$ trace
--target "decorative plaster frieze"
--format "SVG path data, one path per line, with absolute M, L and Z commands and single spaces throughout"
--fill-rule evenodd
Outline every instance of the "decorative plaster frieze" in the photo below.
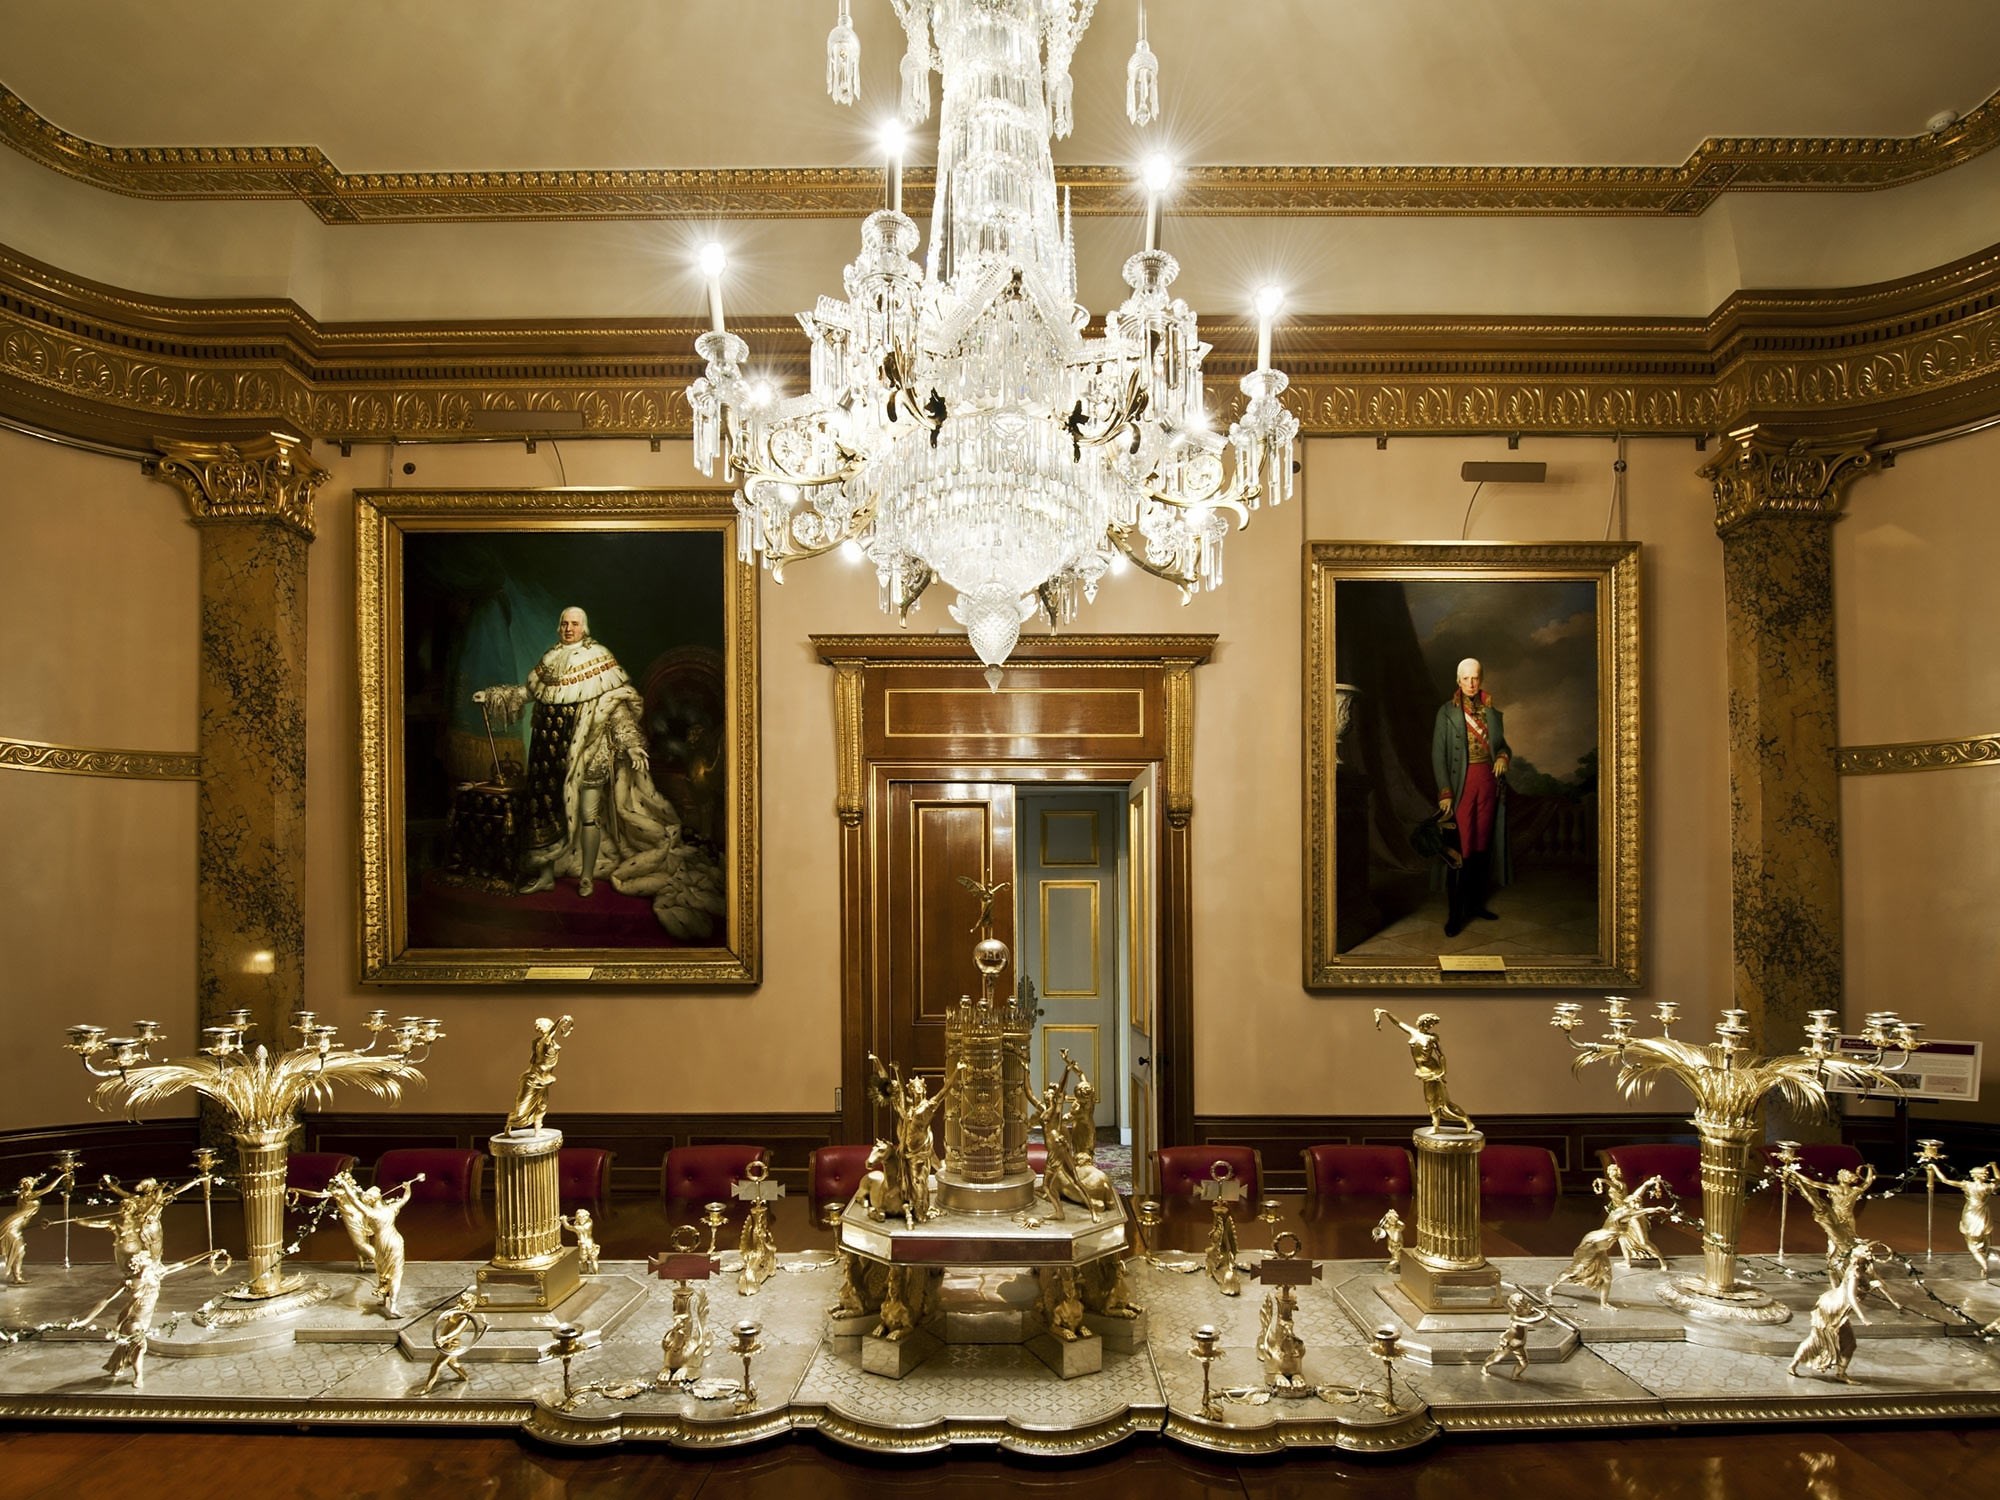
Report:
M 193 752 L 164 752 L 77 747 L 30 740 L 0 737 L 0 769 L 19 770 L 129 779 L 166 780 L 199 780 L 202 775 L 202 757 Z
M 1739 294 L 1709 319 L 1305 319 L 1287 330 L 1288 399 L 1309 436 L 1417 436 L 1445 434 L 1699 436 L 1759 422 L 1814 437 L 1869 427 L 1885 445 L 2000 412 L 2000 247 L 1950 266 L 1865 291 Z M 279 427 L 324 441 L 430 441 L 500 435 L 685 437 L 691 428 L 684 390 L 699 373 L 692 324 L 323 327 L 290 304 L 189 302 L 150 298 L 86 282 L 0 250 L 0 413 L 45 430 L 149 452 L 162 431 L 192 442 L 231 441 Z M 796 324 L 771 318 L 742 324 L 780 382 L 803 383 L 807 350 Z M 1207 372 L 1215 390 L 1246 368 L 1254 331 L 1220 319 Z
M 125 196 L 182 201 L 288 200 L 304 203 L 326 224 L 350 225 L 490 221 L 861 217 L 881 205 L 882 173 L 872 168 L 807 167 L 346 173 L 315 146 L 107 146 L 66 131 L 0 85 L 0 142 L 51 171 Z M 1176 214 L 1218 217 L 1359 216 L 1698 216 L 1730 191 L 1856 191 L 1893 187 L 1945 171 L 2000 145 L 2000 93 L 1942 131 L 1909 137 L 1709 137 L 1681 165 L 1407 166 L 1196 166 L 1184 171 L 1175 199 Z M 1078 216 L 1129 215 L 1136 199 L 1131 170 L 1116 166 L 1076 166 L 1059 172 Z M 913 169 L 906 178 L 906 207 L 918 216 L 930 212 L 931 174 Z
M 1947 741 L 1905 742 L 1843 747 L 1837 753 L 1837 770 L 1844 775 L 1873 775 L 2000 764 L 2000 733 Z

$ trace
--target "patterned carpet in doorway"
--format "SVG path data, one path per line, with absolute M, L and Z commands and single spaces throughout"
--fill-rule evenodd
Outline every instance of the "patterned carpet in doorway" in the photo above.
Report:
M 1107 1175 L 1118 1190 L 1128 1196 L 1132 1193 L 1133 1172 L 1132 1147 L 1120 1141 L 1116 1129 L 1106 1128 L 1100 1130 L 1099 1138 L 1093 1150 L 1095 1164 Z M 1032 1131 L 1029 1139 L 1040 1142 L 1040 1131 Z
M 1132 1192 L 1132 1149 L 1129 1145 L 1113 1142 L 1108 1144 L 1100 1143 L 1096 1146 L 1093 1153 L 1096 1163 L 1107 1175 L 1120 1191 L 1128 1195 Z

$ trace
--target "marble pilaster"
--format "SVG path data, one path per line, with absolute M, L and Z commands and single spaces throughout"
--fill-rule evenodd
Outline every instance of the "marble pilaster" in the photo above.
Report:
M 202 1025 L 237 1007 L 251 1011 L 260 1041 L 281 1043 L 283 1026 L 303 997 L 307 550 L 313 538 L 312 496 L 327 474 L 309 458 L 304 440 L 274 434 L 234 444 L 158 439 L 157 475 L 181 488 L 200 533 L 201 602 L 198 706 L 203 775 L 198 802 L 198 1006 Z
M 1722 452 L 1699 471 L 1713 486 L 1724 564 L 1731 798 L 1734 1004 L 1748 1012 L 1755 1052 L 1791 1051 L 1799 1042 L 1808 1009 L 1841 1007 L 1843 962 L 1831 529 L 1849 483 L 1873 465 L 1872 433 L 1794 438 L 1754 424 L 1729 433 Z

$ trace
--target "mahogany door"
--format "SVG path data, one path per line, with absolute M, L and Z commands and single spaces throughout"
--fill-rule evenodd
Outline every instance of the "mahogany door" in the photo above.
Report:
M 904 1074 L 942 1075 L 945 1052 L 945 1013 L 963 996 L 979 994 L 981 979 L 972 955 L 979 939 L 980 896 L 960 881 L 965 876 L 983 885 L 1007 881 L 992 903 L 992 936 L 1015 947 L 1014 837 L 1015 788 L 1003 783 L 926 781 L 889 782 L 887 831 L 878 866 L 883 899 L 878 907 L 878 1035 L 891 1048 L 882 1060 L 900 1063 Z M 998 980 L 996 993 L 1012 993 L 1016 975 L 1011 963 Z

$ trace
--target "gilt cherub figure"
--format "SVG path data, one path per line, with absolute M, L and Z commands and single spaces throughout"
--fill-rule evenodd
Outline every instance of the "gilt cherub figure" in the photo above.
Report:
M 1405 1225 L 1397 1209 L 1391 1208 L 1384 1213 L 1370 1232 L 1371 1238 L 1383 1244 L 1386 1256 L 1385 1271 L 1391 1274 L 1398 1274 L 1405 1245 Z
M 1517 1290 L 1508 1298 L 1508 1322 L 1493 1350 L 1481 1366 L 1481 1375 L 1491 1375 L 1497 1367 L 1509 1364 L 1513 1366 L 1512 1379 L 1519 1380 L 1524 1376 L 1529 1362 L 1528 1341 L 1533 1326 L 1549 1317 L 1549 1310 L 1536 1304 L 1528 1294 Z
M 479 1293 L 476 1288 L 467 1288 L 440 1314 L 434 1326 L 432 1337 L 435 1354 L 426 1379 L 418 1391 L 419 1395 L 429 1395 L 448 1371 L 455 1380 L 469 1383 L 470 1378 L 462 1363 L 463 1355 L 484 1336 L 488 1328 L 488 1320 L 477 1310 Z

